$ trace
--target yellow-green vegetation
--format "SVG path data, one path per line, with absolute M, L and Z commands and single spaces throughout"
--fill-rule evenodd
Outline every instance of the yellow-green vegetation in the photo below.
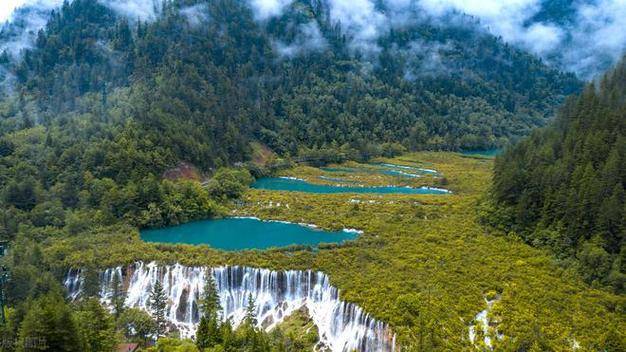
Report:
M 376 317 L 390 323 L 397 335 L 397 343 L 408 350 L 453 350 L 474 349 L 468 339 L 468 326 L 476 314 L 486 308 L 484 297 L 501 296 L 489 313 L 500 322 L 496 328 L 505 336 L 493 343 L 497 350 L 565 351 L 579 345 L 581 350 L 597 350 L 605 346 L 624 346 L 626 326 L 626 297 L 587 286 L 575 272 L 557 266 L 549 254 L 479 225 L 477 221 L 479 205 L 491 181 L 493 160 L 462 157 L 458 154 L 424 152 L 387 160 L 396 163 L 422 162 L 444 174 L 453 195 L 427 195 L 311 194 L 257 190 L 251 189 L 244 194 L 243 201 L 230 209 L 231 215 L 252 215 L 264 218 L 310 223 L 329 229 L 354 228 L 365 231 L 358 239 L 341 246 L 328 245 L 316 250 L 297 248 L 261 251 L 223 252 L 200 246 L 148 244 L 141 241 L 136 230 L 128 228 L 107 228 L 91 236 L 51 238 L 44 250 L 47 258 L 54 258 L 57 268 L 93 264 L 103 267 L 131 262 L 135 260 L 172 262 L 177 261 L 187 265 L 241 264 L 281 269 L 318 269 L 328 274 L 333 284 L 341 289 L 342 298 L 358 304 Z M 286 173 L 291 176 L 306 177 L 318 171 L 300 166 Z M 290 206 L 275 207 L 276 202 Z
M 318 329 L 310 317 L 306 308 L 304 306 L 287 317 L 271 331 L 271 336 L 276 341 L 281 341 L 284 343 L 286 351 L 291 351 L 295 352 L 304 351 L 312 351 L 319 339 Z
M 446 181 L 445 175 L 435 175 L 427 173 L 420 173 L 418 169 L 410 170 L 412 169 L 403 170 L 408 174 L 419 174 L 420 177 L 410 177 L 406 176 L 385 174 L 384 171 L 390 170 L 374 163 L 368 164 L 349 161 L 339 165 L 335 164 L 329 166 L 329 168 L 337 170 L 332 172 L 326 172 L 322 169 L 308 166 L 297 166 L 288 170 L 284 170 L 279 173 L 280 176 L 290 176 L 299 178 L 311 183 L 335 185 L 338 184 L 349 186 L 357 185 L 378 186 L 385 186 L 389 185 L 418 187 L 430 185 L 444 185 Z M 413 161 L 411 162 L 393 160 L 395 165 L 408 166 L 412 168 L 430 168 L 431 165 Z M 393 159 L 377 159 L 381 162 L 388 161 Z

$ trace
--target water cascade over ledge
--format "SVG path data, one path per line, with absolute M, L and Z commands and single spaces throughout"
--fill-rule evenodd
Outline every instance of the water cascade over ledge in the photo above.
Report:
M 215 279 L 222 309 L 222 319 L 231 319 L 235 326 L 241 322 L 244 316 L 249 293 L 255 299 L 257 320 L 260 327 L 269 330 L 289 315 L 302 307 L 306 307 L 311 318 L 319 330 L 320 342 L 333 351 L 394 351 L 395 337 L 386 324 L 373 318 L 357 305 L 340 300 L 338 289 L 330 285 L 328 275 L 318 271 L 274 271 L 266 269 L 238 266 L 225 266 L 212 268 L 183 266 L 179 264 L 160 266 L 153 262 L 147 264 L 140 262 L 133 265 L 108 269 L 100 275 L 100 294 L 103 302 L 109 303 L 112 293 L 113 275 L 119 275 L 126 293 L 125 306 L 136 307 L 148 310 L 149 295 L 155 282 L 160 279 L 167 298 L 167 319 L 180 330 L 182 336 L 189 337 L 193 336 L 200 318 L 198 310 L 198 300 L 202 293 L 206 275 L 211 274 Z M 81 292 L 83 281 L 80 270 L 72 269 L 67 274 L 65 285 L 72 299 L 76 299 Z

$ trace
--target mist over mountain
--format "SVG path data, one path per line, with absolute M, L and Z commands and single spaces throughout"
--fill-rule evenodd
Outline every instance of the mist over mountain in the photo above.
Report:
M 299 154 L 302 146 L 313 148 L 348 146 L 369 156 L 372 144 L 398 142 L 410 149 L 490 148 L 500 146 L 544 123 L 564 96 L 578 90 L 581 84 L 575 77 L 545 65 L 541 60 L 509 45 L 485 31 L 476 30 L 477 20 L 457 13 L 438 18 L 425 17 L 418 8 L 408 11 L 393 3 L 385 9 L 365 2 L 357 9 L 337 1 L 298 1 L 290 4 L 234 1 L 175 1 L 152 7 L 153 13 L 135 12 L 133 2 L 124 3 L 76 0 L 53 12 L 45 28 L 37 32 L 36 42 L 16 56 L 5 53 L 3 60 L 10 93 L 20 92 L 21 106 L 31 108 L 30 119 L 37 124 L 56 120 L 62 115 L 85 111 L 83 100 L 90 94 L 99 94 L 106 115 L 117 109 L 107 96 L 126 86 L 138 102 L 120 118 L 144 122 L 144 129 L 168 135 L 171 121 L 185 121 L 193 136 L 203 124 L 212 133 L 198 136 L 197 143 L 204 145 L 214 132 L 220 140 L 227 125 L 240 146 L 257 139 L 279 153 Z M 184 157 L 209 166 L 220 153 L 199 152 L 198 148 Z M 170 117 L 154 113 L 155 105 L 173 98 L 182 108 L 165 107 Z M 4 124 L 16 128 L 20 109 L 11 109 Z M 245 147 L 218 158 L 223 161 L 236 154 L 235 161 L 246 157 Z M 41 13 L 21 10 L 26 19 Z M 5 29 L 24 22 L 13 21 Z M 188 118 L 197 112 L 197 121 Z M 180 149 L 172 154 L 182 156 Z M 170 89 L 178 84 L 178 92 Z
M 402 351 L 625 351 L 626 185 L 626 60 L 602 79 L 584 83 L 612 61 L 622 42 L 621 1 L 541 1 L 279 0 L 26 0 L 0 30 L 0 291 L 0 333 L 9 351 L 99 351 L 126 350 L 130 342 L 161 352 L 204 351 L 292 352 L 318 350 L 373 352 Z
M 505 42 L 535 54 L 559 69 L 576 73 L 580 79 L 590 80 L 606 70 L 618 61 L 626 47 L 626 3 L 620 0 L 584 1 L 563 0 L 555 1 L 540 0 L 474 1 L 442 0 L 391 0 L 382 2 L 333 0 L 327 2 L 329 19 L 332 23 L 341 23 L 345 34 L 351 37 L 356 48 L 376 51 L 380 49 L 375 42 L 391 30 L 428 20 L 451 26 L 467 21 L 466 15 L 475 19 L 471 26 L 477 30 L 484 30 L 502 38 Z M 4 37 L 4 44 L 0 44 L 0 49 L 7 49 L 14 54 L 34 43 L 34 34 L 45 25 L 51 10 L 61 6 L 63 0 L 15 0 L 12 6 L 21 6 L 13 15 L 3 14 L 14 26 L 5 26 L 0 37 Z M 152 21 L 156 19 L 162 6 L 162 0 L 97 0 L 98 2 L 133 21 L 137 20 Z M 250 0 L 245 2 L 253 9 L 255 19 L 262 22 L 282 16 L 294 4 L 294 0 Z M 293 51 L 309 47 L 308 43 L 297 47 L 290 46 L 284 50 Z

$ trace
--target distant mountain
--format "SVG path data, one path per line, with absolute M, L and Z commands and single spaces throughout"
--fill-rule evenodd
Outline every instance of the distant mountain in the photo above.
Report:
M 85 94 L 96 93 L 104 97 L 120 87 L 132 87 L 133 97 L 141 101 L 128 116 L 142 123 L 146 131 L 168 136 L 167 126 L 190 124 L 189 137 L 202 128 L 208 132 L 191 139 L 193 144 L 206 145 L 206 135 L 224 136 L 223 129 L 229 126 L 241 146 L 257 139 L 279 153 L 297 154 L 300 147 L 317 148 L 346 145 L 367 154 L 376 153 L 374 144 L 400 142 L 408 148 L 432 149 L 487 148 L 499 146 L 543 123 L 564 96 L 578 90 L 581 84 L 573 75 L 560 73 L 533 56 L 516 49 L 478 29 L 473 18 L 455 15 L 446 23 L 414 13 L 406 13 L 406 19 L 390 22 L 383 17 L 372 28 L 348 15 L 339 16 L 336 3 L 324 1 L 297 1 L 286 6 L 278 15 L 266 17 L 243 1 L 174 1 L 154 10 L 152 20 L 134 22 L 114 8 L 92 0 L 75 0 L 54 13 L 32 48 L 25 51 L 9 65 L 17 81 L 17 89 L 27 94 L 39 110 L 35 123 L 54 120 L 58 114 L 75 112 Z M 192 156 L 179 154 L 179 145 L 166 144 L 178 158 L 187 158 L 196 163 L 211 164 L 216 154 L 202 152 Z M 181 106 L 167 108 L 167 117 L 150 112 L 155 106 L 173 99 Z M 5 39 L 17 32 L 18 20 L 3 30 Z M 244 158 L 247 152 L 241 149 L 237 154 Z M 219 158 L 230 159 L 231 151 Z M 393 8 L 380 10 L 391 13 Z

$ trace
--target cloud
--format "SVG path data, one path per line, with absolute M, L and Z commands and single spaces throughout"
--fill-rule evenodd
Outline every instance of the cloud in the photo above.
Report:
M 545 26 L 536 27 L 531 29 L 524 26 L 525 22 L 540 10 L 540 0 L 484 0 L 480 1 L 470 0 L 422 0 L 419 4 L 425 11 L 434 16 L 442 16 L 454 11 L 462 12 L 480 19 L 482 25 L 494 34 L 500 36 L 506 41 L 512 43 L 534 45 L 535 41 L 528 40 L 528 36 L 543 41 L 541 34 L 547 34 L 552 28 Z M 537 48 L 545 47 L 545 43 L 540 43 Z M 555 33 L 549 33 L 549 37 L 554 37 Z
M 575 72 L 582 78 L 591 79 L 619 60 L 626 49 L 626 0 L 572 1 L 573 17 L 562 21 L 546 19 L 536 22 L 533 17 L 540 12 L 544 3 L 539 0 L 420 0 L 419 5 L 432 16 L 441 16 L 452 11 L 462 12 L 480 19 L 482 25 L 493 34 L 501 37 L 507 42 L 530 51 L 563 69 Z M 556 16 L 560 14 L 548 14 Z M 562 22 L 566 24 L 556 24 Z
M 99 0 L 100 3 L 110 8 L 119 14 L 127 17 L 132 20 L 137 19 L 144 21 L 154 20 L 157 16 L 161 7 L 163 0 Z
M 453 46 L 450 42 L 440 43 L 442 42 L 429 42 L 419 39 L 410 42 L 406 49 L 400 50 L 398 54 L 403 55 L 407 62 L 405 70 L 404 78 L 408 80 L 413 80 L 424 77 L 436 77 L 452 73 L 452 67 L 445 62 L 443 58 L 445 52 L 451 50 Z
M 24 4 L 25 0 L 7 0 L 3 1 L 3 6 L 0 7 L 0 22 L 4 22 L 8 20 L 11 16 L 14 10 L 18 7 Z
M 562 63 L 569 68 L 583 77 L 589 78 L 606 69 L 608 65 L 616 63 L 626 52 L 626 0 L 600 0 L 593 4 L 580 4 L 577 9 L 575 22 L 569 31 L 570 37 L 562 57 Z
M 619 60 L 626 50 L 626 0 L 572 0 L 567 11 L 550 11 L 545 0 L 322 0 L 323 7 L 328 8 L 332 24 L 339 23 L 352 49 L 361 53 L 374 55 L 380 51 L 377 41 L 391 29 L 422 21 L 427 18 L 439 25 L 457 25 L 464 18 L 458 14 L 467 14 L 479 20 L 479 26 L 509 43 L 538 55 L 551 64 L 576 73 L 582 78 L 591 79 Z M 0 10 L 0 21 L 8 19 L 12 21 L 20 14 L 19 10 L 10 15 L 11 11 L 20 6 L 32 9 L 32 13 L 22 16 L 23 30 L 4 37 L 0 49 L 7 49 L 14 54 L 31 45 L 38 30 L 45 25 L 50 10 L 61 5 L 63 0 L 1 0 L 3 4 Z M 152 20 L 157 17 L 163 0 L 97 0 L 102 4 L 131 19 Z M 249 3 L 257 20 L 264 21 L 282 14 L 295 0 L 241 0 Z M 191 6 L 181 11 L 192 25 L 204 21 L 202 9 Z M 302 54 L 296 43 L 276 43 L 285 56 Z M 315 32 L 306 33 L 307 28 L 303 28 L 302 38 L 316 39 Z M 562 16 L 560 12 L 569 13 L 565 19 L 551 19 L 550 16 Z M 301 47 L 306 48 L 306 43 L 301 41 Z M 315 48 L 316 44 L 312 43 L 310 47 Z
M 366 0 L 326 0 L 325 3 L 330 11 L 330 18 L 333 24 L 339 23 L 352 48 L 361 52 L 374 54 L 380 51 L 376 40 L 393 28 L 423 21 L 427 18 L 439 25 L 458 25 L 465 21 L 461 13 L 478 19 L 478 26 L 501 38 L 506 42 L 533 53 L 561 69 L 574 72 L 583 79 L 591 79 L 617 62 L 626 50 L 626 0 L 584 0 L 572 1 L 567 9 L 551 10 L 546 0 L 388 0 L 384 1 Z M 264 20 L 281 14 L 293 0 L 251 0 L 251 5 L 257 17 Z M 563 20 L 561 11 L 568 13 Z
M 18 56 L 22 50 L 32 47 L 37 35 L 38 31 L 45 26 L 48 21 L 51 11 L 62 4 L 62 0 L 21 0 L 10 3 L 10 6 L 14 5 L 18 8 L 10 14 L 7 20 L 0 29 L 0 53 L 5 51 L 14 56 Z
M 254 10 L 254 16 L 259 20 L 265 20 L 272 17 L 280 15 L 284 10 L 288 6 L 294 1 L 292 0 L 250 0 L 250 4 Z
M 17 57 L 25 49 L 31 48 L 35 41 L 38 31 L 45 27 L 50 17 L 51 11 L 57 9 L 63 4 L 63 0 L 0 0 L 8 2 L 8 6 L 5 7 L 3 2 L 2 12 L 0 12 L 0 21 L 7 20 L 0 28 L 0 53 L 6 51 L 12 56 Z M 151 20 L 155 19 L 161 6 L 162 0 L 97 0 L 102 4 L 110 8 L 119 14 L 127 17 L 132 20 Z
M 330 14 L 331 20 L 335 23 L 340 23 L 344 32 L 350 36 L 352 40 L 351 43 L 354 48 L 367 52 L 377 52 L 379 49 L 375 42 L 381 34 L 387 31 L 389 27 L 389 22 L 387 17 L 376 9 L 374 3 L 368 0 L 330 0 Z
M 317 23 L 313 21 L 299 26 L 298 28 L 299 32 L 292 42 L 288 44 L 278 41 L 274 43 L 277 50 L 281 57 L 292 58 L 302 54 L 306 54 L 311 52 L 324 50 L 328 44 L 321 32 Z
M 209 20 L 208 10 L 208 6 L 205 2 L 204 4 L 198 4 L 191 6 L 185 7 L 180 10 L 180 12 L 187 20 L 192 26 L 196 27 L 201 25 Z

